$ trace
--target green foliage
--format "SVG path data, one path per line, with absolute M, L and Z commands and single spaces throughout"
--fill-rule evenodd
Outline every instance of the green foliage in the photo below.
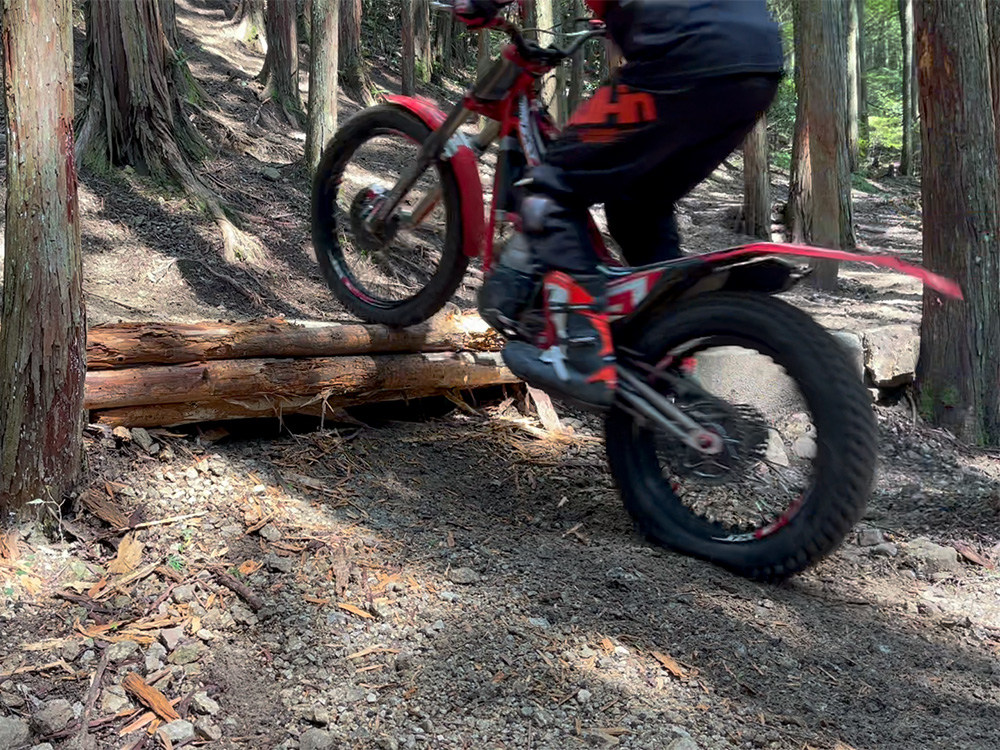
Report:
M 852 174 L 852 188 L 861 192 L 871 194 L 875 194 L 881 192 L 877 187 L 866 178 L 859 174 Z

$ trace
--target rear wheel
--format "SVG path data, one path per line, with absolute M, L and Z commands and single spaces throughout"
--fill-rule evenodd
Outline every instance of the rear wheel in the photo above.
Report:
M 807 568 L 834 550 L 862 515 L 871 489 L 876 459 L 876 425 L 868 394 L 838 341 L 803 312 L 778 299 L 756 295 L 719 293 L 695 299 L 650 325 L 631 349 L 642 353 L 634 362 L 623 358 L 621 363 L 669 398 L 700 425 L 723 437 L 726 451 L 709 459 L 666 435 L 619 401 L 606 418 L 608 458 L 625 504 L 641 531 L 653 542 L 712 561 L 747 577 L 777 581 Z M 797 388 L 797 396 L 785 395 L 759 409 L 727 403 L 740 395 L 758 395 L 758 385 L 733 378 L 732 359 L 725 359 L 723 393 L 710 394 L 698 381 L 700 374 L 686 375 L 684 363 L 708 360 L 708 350 L 739 346 L 771 360 Z M 747 379 L 753 380 L 761 370 L 757 361 L 748 359 Z M 686 395 L 676 386 L 692 379 Z
M 376 237 L 366 220 L 411 164 L 432 130 L 412 113 L 393 105 L 381 105 L 367 109 L 350 119 L 337 133 L 324 152 L 313 183 L 312 234 L 317 259 L 328 285 L 342 305 L 362 320 L 396 326 L 412 325 L 426 320 L 443 307 L 461 283 L 468 260 L 462 251 L 461 198 L 451 164 L 440 160 L 427 169 L 404 199 L 396 213 L 411 211 L 428 195 L 440 195 L 430 211 L 418 222 L 404 222 Z

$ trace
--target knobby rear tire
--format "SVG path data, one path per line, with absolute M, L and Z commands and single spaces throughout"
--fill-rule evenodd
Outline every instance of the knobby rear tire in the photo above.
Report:
M 461 284 L 468 262 L 462 248 L 461 196 L 453 169 L 447 161 L 437 163 L 446 215 L 446 235 L 439 266 L 426 286 L 416 294 L 403 300 L 373 304 L 359 297 L 345 284 L 337 267 L 346 268 L 338 233 L 336 212 L 331 209 L 335 205 L 343 173 L 355 152 L 369 139 L 389 133 L 399 133 L 421 144 L 433 131 L 414 114 L 394 105 L 378 105 L 364 110 L 347 121 L 325 148 L 313 182 L 312 207 L 312 236 L 316 256 L 326 282 L 338 300 L 347 310 L 366 322 L 379 323 L 394 327 L 405 327 L 425 321 L 441 310 Z
M 806 569 L 834 551 L 863 514 L 873 485 L 877 451 L 877 427 L 869 395 L 838 341 L 802 311 L 777 298 L 751 294 L 717 293 L 694 299 L 648 326 L 631 348 L 641 352 L 648 363 L 656 363 L 671 350 L 693 340 L 709 336 L 729 337 L 747 342 L 782 366 L 799 388 L 817 431 L 817 454 L 813 464 L 812 486 L 807 490 L 801 507 L 785 526 L 765 537 L 744 542 L 720 541 L 725 529 L 699 516 L 684 505 L 661 470 L 652 435 L 637 426 L 632 416 L 615 406 L 606 419 L 606 445 L 610 466 L 628 511 L 643 534 L 654 543 L 713 562 L 745 577 L 776 582 Z

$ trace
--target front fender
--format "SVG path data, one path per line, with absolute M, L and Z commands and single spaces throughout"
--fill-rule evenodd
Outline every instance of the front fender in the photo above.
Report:
M 458 145 L 451 153 L 443 156 L 451 165 L 458 185 L 463 238 L 463 251 L 467 256 L 476 257 L 481 253 L 485 234 L 484 207 L 483 192 L 478 167 L 478 160 L 474 152 L 468 145 L 453 138 Z M 387 103 L 400 107 L 417 116 L 432 130 L 439 128 L 446 121 L 446 116 L 433 101 L 420 97 L 392 95 L 384 97 Z

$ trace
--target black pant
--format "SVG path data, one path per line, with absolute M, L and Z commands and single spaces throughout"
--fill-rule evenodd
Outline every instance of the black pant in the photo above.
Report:
M 536 257 L 543 266 L 580 274 L 594 273 L 598 259 L 585 229 L 587 207 L 604 202 L 610 231 L 630 265 L 642 265 L 680 256 L 674 203 L 707 177 L 741 143 L 775 96 L 780 76 L 756 74 L 699 81 L 690 88 L 678 92 L 649 93 L 613 83 L 599 90 L 573 114 L 564 132 L 549 147 L 543 164 L 533 170 L 531 191 L 549 195 L 559 205 L 548 212 L 544 230 L 533 235 L 531 241 Z

